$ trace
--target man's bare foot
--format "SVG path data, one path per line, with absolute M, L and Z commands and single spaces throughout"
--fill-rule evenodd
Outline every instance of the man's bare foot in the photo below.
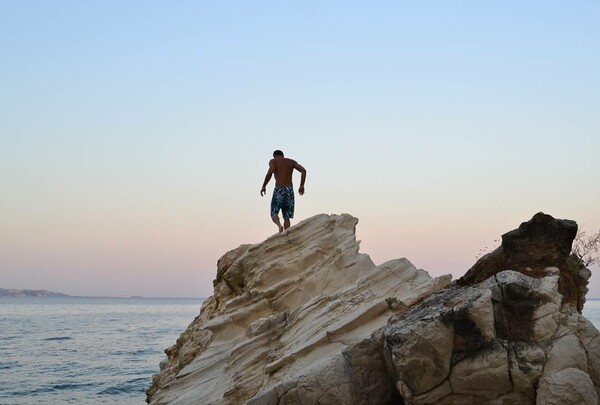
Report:
M 278 225 L 279 229 L 279 233 L 282 233 L 284 231 L 284 227 L 280 225 Z

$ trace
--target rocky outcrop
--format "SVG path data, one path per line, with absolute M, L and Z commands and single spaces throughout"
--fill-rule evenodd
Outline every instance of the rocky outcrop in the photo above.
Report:
M 405 402 L 422 404 L 431 403 L 449 404 L 464 403 L 481 403 L 542 404 L 553 403 L 554 392 L 561 391 L 561 404 L 596 404 L 600 390 L 596 356 L 600 353 L 600 338 L 596 329 L 582 315 L 563 304 L 558 284 L 560 269 L 546 268 L 544 276 L 537 278 L 510 270 L 499 272 L 477 286 L 450 289 L 437 293 L 412 308 L 404 315 L 392 321 L 385 329 L 385 358 L 394 376 L 395 383 Z
M 313 400 L 332 404 L 349 390 L 366 398 L 376 394 L 385 402 L 397 396 L 386 370 L 380 366 L 383 352 L 368 343 L 373 339 L 381 344 L 382 336 L 372 339 L 371 334 L 385 325 L 390 316 L 449 285 L 451 275 L 434 279 L 405 259 L 393 260 L 376 267 L 367 255 L 358 253 L 359 243 L 355 236 L 356 218 L 349 215 L 317 215 L 257 245 L 244 245 L 225 254 L 218 262 L 217 277 L 214 283 L 214 295 L 204 302 L 199 315 L 171 348 L 166 349 L 167 356 L 147 393 L 151 404 L 239 404 L 253 399 L 254 403 L 278 402 L 291 403 Z M 359 345 L 345 352 L 347 348 L 355 343 Z M 342 371 L 350 373 L 350 382 Z
M 359 254 L 354 229 L 358 221 L 349 215 L 315 216 L 257 245 L 243 245 L 219 259 L 214 296 L 205 301 L 199 315 L 167 353 L 147 395 L 151 404 L 430 404 L 597 404 L 600 390 L 600 335 L 594 326 L 581 315 L 589 272 L 576 257 L 568 256 L 577 227 L 573 221 L 557 220 L 542 213 L 503 236 L 502 247 L 479 260 L 456 284 L 447 276 L 434 279 L 404 258 L 375 266 L 367 255 Z

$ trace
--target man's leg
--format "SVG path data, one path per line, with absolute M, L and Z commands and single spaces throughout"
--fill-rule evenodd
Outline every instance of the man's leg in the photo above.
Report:
M 284 230 L 283 226 L 282 226 L 278 215 L 272 215 L 271 217 L 274 223 L 278 226 L 280 234 Z M 288 227 L 289 225 L 289 220 L 287 220 L 288 222 Z
M 282 191 L 276 186 L 273 192 L 273 195 L 270 208 L 272 221 L 277 225 L 280 233 L 283 232 L 283 226 L 282 226 L 278 215 L 281 208 L 282 199 L 280 191 Z
M 284 228 L 287 229 L 290 227 L 290 218 L 293 218 L 294 210 L 294 196 L 293 189 L 290 188 L 286 190 L 286 197 L 284 201 L 284 204 L 282 208 L 282 212 L 284 220 Z

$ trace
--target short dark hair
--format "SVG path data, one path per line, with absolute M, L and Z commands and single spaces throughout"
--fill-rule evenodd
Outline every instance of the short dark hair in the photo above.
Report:
M 283 158 L 284 154 L 281 150 L 275 150 L 273 153 L 274 158 L 276 156 L 282 156 Z

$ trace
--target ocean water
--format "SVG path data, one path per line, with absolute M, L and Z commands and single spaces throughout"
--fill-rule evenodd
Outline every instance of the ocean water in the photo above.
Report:
M 165 356 L 163 350 L 174 343 L 190 322 L 198 315 L 202 300 L 178 299 L 84 298 L 12 298 L 2 297 L 0 301 L 0 405 L 23 404 L 145 404 L 145 391 L 150 384 L 152 375 L 159 371 L 159 363 Z
M 199 312 L 202 300 L 164 299 L 74 298 L 0 298 L 0 405 L 35 404 L 145 404 L 145 392 L 164 355 L 163 350 L 174 343 L 180 334 Z M 596 327 L 600 329 L 600 300 L 588 300 L 583 313 Z

